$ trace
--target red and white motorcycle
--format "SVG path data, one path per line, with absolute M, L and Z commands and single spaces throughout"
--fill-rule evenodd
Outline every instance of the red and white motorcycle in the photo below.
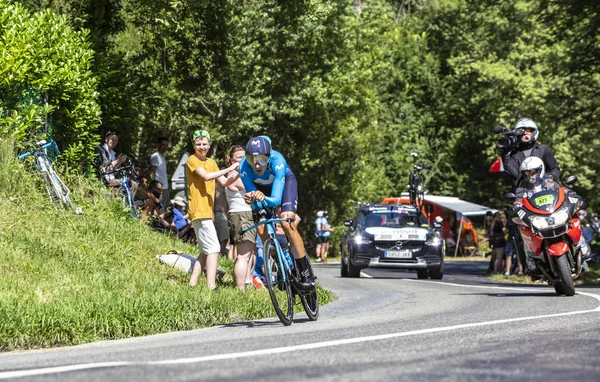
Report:
M 556 187 L 552 189 L 545 189 L 525 197 L 514 207 L 512 220 L 519 225 L 530 274 L 536 276 L 554 286 L 556 293 L 560 295 L 573 296 L 575 292 L 574 280 L 581 274 L 584 255 L 590 249 L 582 238 L 582 227 L 577 212 L 583 200 L 575 193 L 555 182 Z M 574 176 L 570 176 L 564 184 L 572 184 L 578 179 Z M 516 199 L 515 194 L 511 193 L 505 196 L 510 199 Z

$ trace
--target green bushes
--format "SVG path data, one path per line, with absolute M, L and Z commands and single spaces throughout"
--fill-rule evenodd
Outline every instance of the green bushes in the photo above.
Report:
M 23 146 L 32 141 L 46 137 L 42 127 L 48 115 L 51 119 L 52 135 L 59 143 L 64 154 L 61 158 L 70 166 L 76 165 L 93 153 L 93 149 L 99 140 L 94 133 L 100 121 L 100 109 L 97 103 L 96 80 L 90 70 L 94 52 L 87 41 L 88 34 L 87 30 L 77 31 L 70 27 L 66 17 L 58 15 L 49 10 L 30 13 L 19 4 L 6 0 L 0 0 L 0 76 L 0 134 L 14 136 L 18 146 Z M 47 105 L 41 98 L 47 95 Z
M 188 286 L 189 276 L 171 267 L 159 264 L 155 256 L 173 249 L 194 254 L 198 249 L 152 231 L 144 224 L 133 220 L 117 200 L 104 200 L 108 190 L 97 182 L 80 177 L 70 179 L 74 204 L 83 209 L 83 215 L 77 215 L 65 210 L 56 210 L 41 187 L 35 183 L 36 172 L 27 173 L 17 161 L 10 138 L 0 141 L 0 276 L 0 351 L 70 345 L 106 339 L 114 339 L 195 328 L 274 316 L 272 305 L 265 290 L 248 290 L 245 294 L 234 288 L 231 263 L 222 260 L 221 265 L 226 271 L 219 290 L 211 293 L 203 281 L 195 288 Z M 333 300 L 330 293 L 320 289 L 319 296 L 323 304 Z

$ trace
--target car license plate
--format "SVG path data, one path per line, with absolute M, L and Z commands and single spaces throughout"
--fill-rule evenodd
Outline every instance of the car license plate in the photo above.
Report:
M 404 250 L 406 251 L 386 251 L 386 256 L 384 257 L 393 258 L 412 258 L 412 251 Z

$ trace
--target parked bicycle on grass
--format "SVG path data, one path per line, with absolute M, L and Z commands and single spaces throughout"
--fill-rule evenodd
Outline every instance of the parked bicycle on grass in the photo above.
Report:
M 274 308 L 281 322 L 287 326 L 292 324 L 297 295 L 299 296 L 303 307 L 308 317 L 312 321 L 317 320 L 319 315 L 319 305 L 316 287 L 307 289 L 302 286 L 300 273 L 295 258 L 283 249 L 276 236 L 276 224 L 283 222 L 291 223 L 294 219 L 288 218 L 277 218 L 269 208 L 263 203 L 258 214 L 263 218 L 269 216 L 273 217 L 263 220 L 244 230 L 240 231 L 240 235 L 264 224 L 267 228 L 268 238 L 263 244 L 264 270 L 265 284 L 268 290 Z M 309 270 L 314 280 L 315 278 L 309 261 Z
M 47 149 L 52 148 L 57 156 L 60 154 L 58 147 L 55 141 L 46 142 L 44 139 L 35 144 L 39 147 L 34 151 L 24 153 L 17 158 L 21 160 L 33 155 L 36 168 L 43 180 L 51 202 L 58 206 L 71 209 L 75 214 L 82 214 L 81 208 L 75 208 L 70 198 L 70 191 L 56 172 L 53 167 L 50 159 L 47 154 Z
M 128 160 L 113 169 L 102 169 L 102 175 L 111 175 L 121 180 L 120 185 L 116 190 L 117 197 L 122 201 L 122 205 L 124 209 L 128 209 L 132 217 L 136 219 L 140 219 L 140 213 L 139 209 L 143 203 L 136 203 L 132 189 L 132 182 L 135 182 L 133 174 L 134 170 L 134 165 Z

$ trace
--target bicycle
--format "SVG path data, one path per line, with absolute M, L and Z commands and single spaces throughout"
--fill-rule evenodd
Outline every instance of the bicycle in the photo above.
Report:
M 282 222 L 291 222 L 295 219 L 274 217 L 261 221 L 239 233 L 242 234 L 256 228 L 261 225 L 266 225 L 269 238 L 263 244 L 263 250 L 266 285 L 274 308 L 280 320 L 285 326 L 289 326 L 293 322 L 294 308 L 296 301 L 296 296 L 300 297 L 301 302 L 310 321 L 317 321 L 319 314 L 319 304 L 316 286 L 312 291 L 305 291 L 300 282 L 300 274 L 294 257 L 282 249 L 280 244 L 276 238 L 276 224 Z M 263 203 L 261 216 L 272 215 Z M 313 274 L 312 268 L 309 261 L 309 271 Z
M 424 197 L 425 189 L 424 185 L 425 181 L 422 172 L 424 168 L 423 162 L 417 162 L 418 154 L 414 152 L 410 154 L 413 158 L 413 168 L 409 175 L 409 183 L 407 187 L 409 194 L 410 204 L 414 205 L 414 206 L 420 211 L 423 206 L 424 202 Z
M 117 177 L 121 177 L 121 185 L 117 188 L 116 193 L 117 197 L 122 201 L 123 208 L 129 209 L 131 216 L 135 219 L 139 219 L 140 217 L 139 207 L 134 200 L 134 196 L 131 191 L 130 181 L 132 181 L 131 174 L 134 170 L 133 164 L 130 162 L 126 162 L 111 171 L 104 171 L 103 175 L 113 174 Z
M 52 147 L 57 155 L 60 154 L 57 143 L 53 140 L 46 142 L 45 139 L 35 143 L 39 147 L 34 152 L 27 152 L 18 156 L 18 159 L 22 161 L 26 158 L 33 155 L 36 168 L 44 181 L 45 187 L 52 203 L 60 205 L 63 208 L 68 208 L 77 214 L 82 214 L 81 208 L 75 208 L 70 198 L 70 190 L 55 171 L 47 154 L 47 149 Z

